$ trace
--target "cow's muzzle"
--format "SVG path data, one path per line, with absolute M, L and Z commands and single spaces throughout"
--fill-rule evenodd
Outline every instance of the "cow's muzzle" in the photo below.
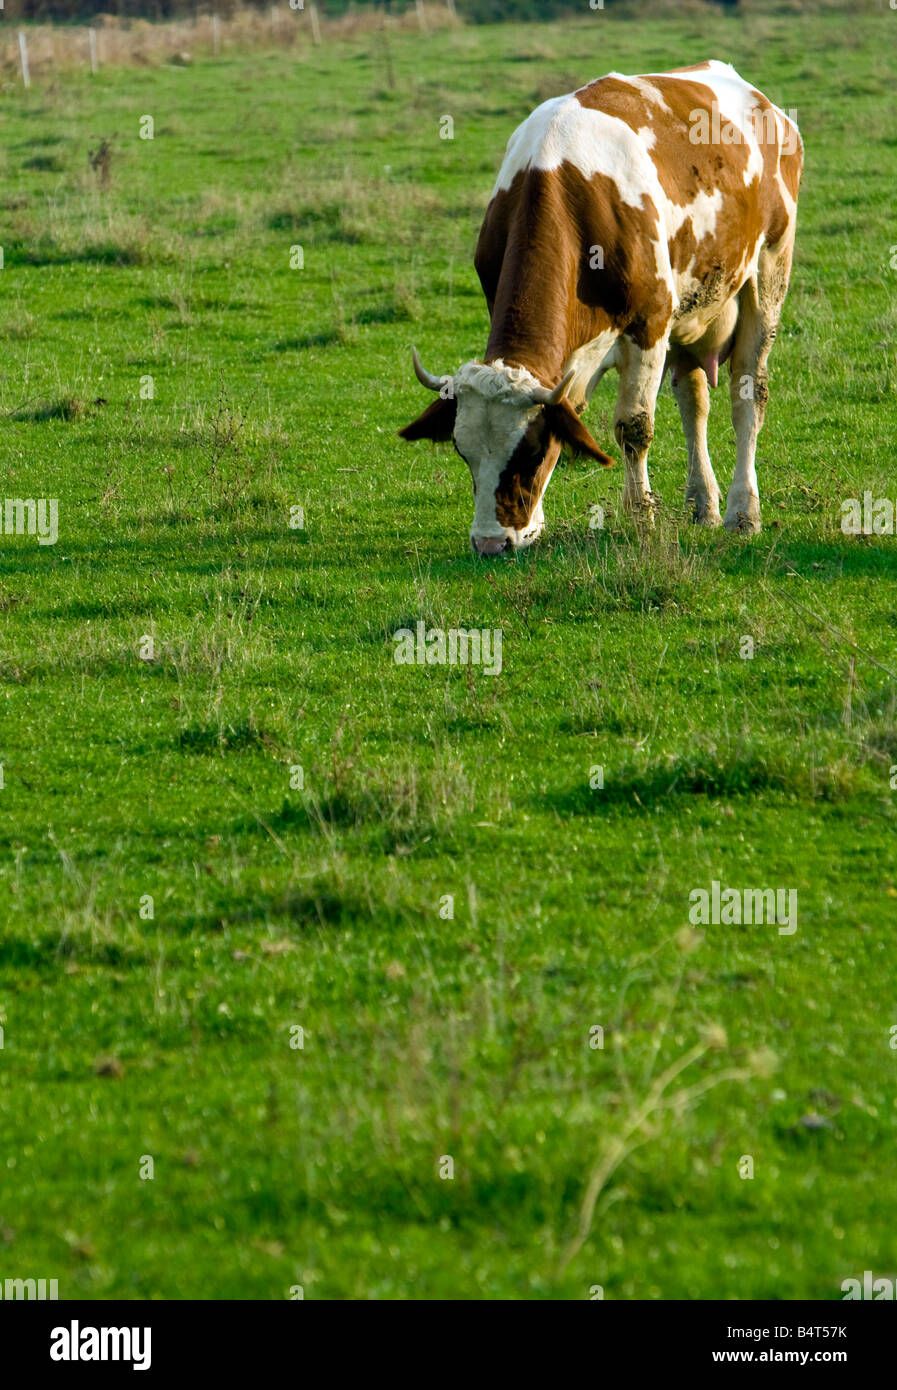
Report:
M 471 543 L 474 553 L 478 556 L 493 556 L 512 550 L 511 536 L 507 535 L 502 537 L 483 537 L 471 536 Z

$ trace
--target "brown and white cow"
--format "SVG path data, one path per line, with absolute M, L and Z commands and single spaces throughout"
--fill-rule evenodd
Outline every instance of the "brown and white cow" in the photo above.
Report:
M 653 435 L 656 396 L 669 366 L 689 453 L 686 499 L 697 522 L 720 524 L 720 493 L 707 450 L 708 386 L 716 386 L 719 364 L 729 358 L 731 407 L 737 442 L 737 461 L 725 512 L 725 526 L 753 532 L 761 528 L 754 453 L 768 395 L 766 365 L 789 280 L 803 149 L 795 123 L 726 64 L 714 59 L 683 70 L 629 77 L 613 73 L 572 93 L 544 102 L 511 136 L 481 230 L 474 259 L 492 319 L 484 361 L 465 363 L 453 377 L 434 377 L 413 356 L 417 377 L 440 397 L 399 433 L 406 439 L 452 440 L 471 470 L 476 498 L 471 543 L 479 555 L 530 545 L 543 530 L 542 497 L 563 445 L 603 464 L 611 463 L 579 418 L 601 377 L 611 366 L 620 373 L 614 431 L 625 461 L 624 506 L 650 517 L 654 504 L 645 461 Z

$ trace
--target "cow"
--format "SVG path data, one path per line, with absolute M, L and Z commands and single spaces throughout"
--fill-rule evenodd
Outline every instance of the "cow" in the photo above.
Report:
M 613 463 L 579 418 L 602 376 L 613 367 L 620 375 L 613 430 L 624 461 L 623 508 L 652 524 L 656 504 L 647 469 L 657 394 L 668 369 L 689 450 L 685 501 L 692 520 L 710 526 L 720 525 L 720 492 L 707 449 L 709 388 L 717 385 L 719 365 L 728 360 L 737 461 L 726 504 L 725 526 L 754 533 L 762 526 L 754 455 L 768 397 L 767 363 L 790 277 L 804 148 L 795 122 L 721 60 L 708 60 L 686 68 L 634 76 L 612 73 L 539 106 L 511 135 L 479 236 L 474 259 L 492 324 L 483 360 L 466 362 L 452 377 L 428 373 L 413 348 L 414 373 L 438 398 L 398 433 L 405 439 L 451 440 L 471 470 L 476 505 L 470 539 L 475 554 L 491 555 L 532 545 L 544 528 L 543 495 L 563 446 L 604 466 Z

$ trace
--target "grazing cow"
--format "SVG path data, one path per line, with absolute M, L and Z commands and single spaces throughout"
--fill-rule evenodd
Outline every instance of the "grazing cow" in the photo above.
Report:
M 646 463 L 659 387 L 668 367 L 688 446 L 687 503 L 696 522 L 720 524 L 720 493 L 707 449 L 708 386 L 716 386 L 719 364 L 729 359 L 731 406 L 738 458 L 725 512 L 725 526 L 750 532 L 761 529 L 754 453 L 768 395 L 766 365 L 790 276 L 803 147 L 795 124 L 725 63 L 713 60 L 666 73 L 627 77 L 613 73 L 567 95 L 544 102 L 513 132 L 480 232 L 474 261 L 490 311 L 491 329 L 483 362 L 466 362 L 453 377 L 433 377 L 413 354 L 416 375 L 440 397 L 399 433 L 406 439 L 452 440 L 471 470 L 476 503 L 470 539 L 476 554 L 490 555 L 531 544 L 543 530 L 542 497 L 563 445 L 604 465 L 611 463 L 579 418 L 602 375 L 613 366 L 620 375 L 613 431 L 624 455 L 624 507 L 650 518 L 654 507 Z

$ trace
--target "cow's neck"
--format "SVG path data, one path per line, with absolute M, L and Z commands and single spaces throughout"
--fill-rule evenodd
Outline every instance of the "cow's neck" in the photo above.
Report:
M 554 386 L 561 378 L 565 364 L 573 352 L 608 327 L 610 321 L 601 311 L 582 304 L 577 295 L 577 267 L 573 255 L 566 256 L 559 250 L 550 258 L 538 247 L 526 247 L 521 251 L 509 246 L 505 254 L 492 310 L 491 327 L 485 358 L 486 363 L 499 359 L 511 365 L 524 367 L 548 387 Z
M 493 311 L 490 333 L 484 360 L 488 363 L 500 359 L 509 365 L 525 368 L 545 385 L 552 386 L 560 379 L 563 366 L 570 353 L 578 344 L 570 342 L 570 334 L 563 303 L 567 298 L 557 285 L 545 286 L 530 282 L 523 288 L 505 283 L 512 277 L 502 275 Z

